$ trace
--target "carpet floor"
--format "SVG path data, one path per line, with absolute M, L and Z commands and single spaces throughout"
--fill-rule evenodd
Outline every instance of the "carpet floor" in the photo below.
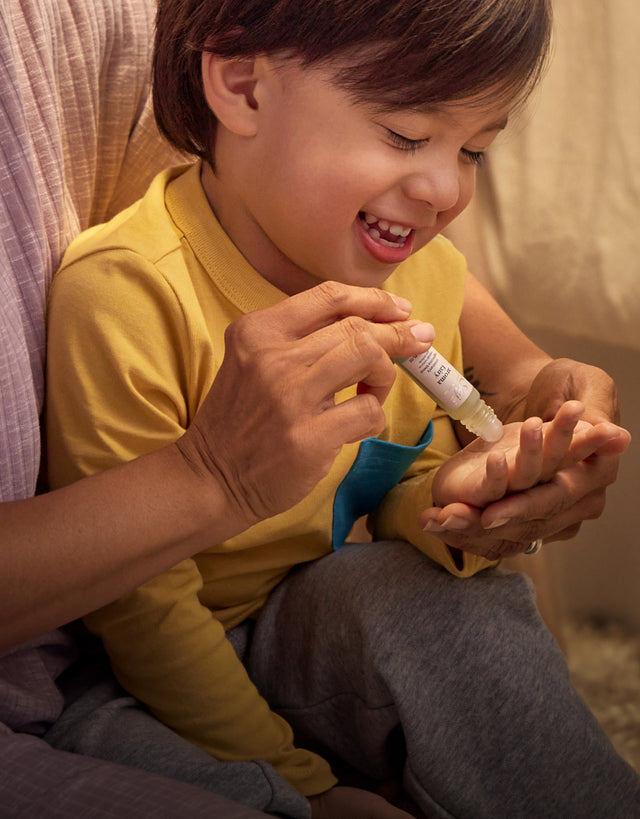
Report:
M 640 636 L 629 632 L 617 624 L 608 622 L 572 622 L 565 625 L 565 653 L 574 684 L 608 735 L 621 756 L 640 773 Z

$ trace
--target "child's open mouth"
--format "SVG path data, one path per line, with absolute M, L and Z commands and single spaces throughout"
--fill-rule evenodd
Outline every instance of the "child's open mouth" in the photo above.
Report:
M 366 230 L 371 237 L 385 246 L 390 248 L 399 249 L 404 247 L 408 237 L 412 231 L 412 228 L 378 219 L 375 215 L 364 212 L 360 212 L 359 217 Z

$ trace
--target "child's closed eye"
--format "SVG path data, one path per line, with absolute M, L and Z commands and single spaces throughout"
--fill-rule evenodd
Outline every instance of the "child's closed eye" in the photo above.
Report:
M 415 153 L 420 148 L 429 143 L 430 139 L 429 138 L 417 139 L 411 139 L 400 134 L 390 129 L 386 128 L 387 135 L 394 146 L 408 153 Z
M 466 160 L 472 164 L 478 167 L 482 165 L 485 159 L 485 153 L 482 151 L 476 151 L 462 148 L 461 152 Z
M 430 142 L 430 138 L 412 139 L 396 132 L 388 128 L 385 129 L 389 139 L 394 146 L 407 153 L 414 153 Z M 461 152 L 465 160 L 471 164 L 477 166 L 481 166 L 485 158 L 485 153 L 482 151 L 476 151 L 469 149 L 462 148 Z

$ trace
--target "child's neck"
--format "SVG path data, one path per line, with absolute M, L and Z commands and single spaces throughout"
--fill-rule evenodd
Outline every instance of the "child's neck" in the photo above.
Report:
M 208 163 L 203 161 L 201 175 L 201 183 L 210 206 L 220 225 L 238 249 L 257 272 L 272 285 L 289 296 L 311 288 L 320 283 L 314 276 L 294 266 L 289 259 L 270 243 L 262 239 L 250 219 L 245 216 L 239 202 L 225 184 L 221 175 L 216 175 Z M 245 237 L 257 234 L 257 241 L 247 241 Z

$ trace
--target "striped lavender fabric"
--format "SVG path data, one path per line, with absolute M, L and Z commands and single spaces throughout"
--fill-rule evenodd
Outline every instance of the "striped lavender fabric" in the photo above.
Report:
M 24 498 L 32 495 L 35 489 L 40 455 L 38 416 L 42 405 L 44 352 L 44 304 L 46 288 L 51 276 L 52 260 L 47 248 L 43 214 L 40 205 L 32 152 L 17 76 L 16 44 L 11 35 L 3 1 L 0 29 L 0 234 L 2 241 L 0 248 L 0 501 Z
M 157 135 L 149 101 L 149 71 L 155 0 L 99 0 L 88 4 L 66 0 L 0 0 L 0 226 L 2 242 L 0 249 L 0 501 L 26 497 L 34 492 L 39 456 L 38 416 L 43 398 L 44 312 L 47 288 L 68 242 L 82 229 L 105 219 L 142 194 L 156 171 L 178 158 Z
M 44 305 L 49 282 L 69 241 L 82 229 L 107 218 L 140 196 L 159 169 L 180 159 L 158 135 L 152 115 L 149 91 L 149 71 L 155 0 L 101 0 L 84 4 L 69 0 L 0 0 L 0 268 L 0 501 L 33 494 L 39 457 L 38 414 L 42 407 L 44 339 Z
M 141 195 L 156 172 L 179 157 L 159 138 L 150 109 L 149 74 L 155 0 L 0 0 L 0 502 L 24 498 L 34 494 L 40 461 L 39 415 L 43 405 L 46 295 L 51 279 L 70 240 L 83 228 L 103 220 Z M 68 639 L 57 631 L 0 657 L 0 721 L 14 729 L 38 733 L 57 716 L 62 705 L 54 680 L 69 661 Z
M 35 491 L 40 459 L 39 418 L 43 403 L 46 293 L 66 245 L 80 229 L 103 220 L 141 195 L 158 169 L 179 159 L 157 135 L 149 102 L 148 73 L 155 0 L 0 0 L 0 502 L 29 497 Z M 190 786 L 72 754 L 55 751 L 37 737 L 59 714 L 63 702 L 54 681 L 72 659 L 74 649 L 66 635 L 58 630 L 0 656 L 0 815 L 5 816 L 89 817 L 214 816 L 236 819 L 265 815 Z M 4 533 L 0 532 L 0 547 L 11 548 Z

